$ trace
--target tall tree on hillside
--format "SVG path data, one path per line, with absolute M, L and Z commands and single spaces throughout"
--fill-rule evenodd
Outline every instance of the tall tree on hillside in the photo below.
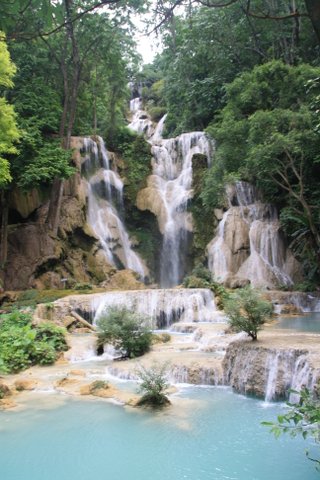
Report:
M 0 185 L 1 203 L 2 219 L 0 245 L 0 268 L 2 268 L 6 259 L 7 251 L 7 244 L 6 240 L 7 234 L 7 223 L 8 209 L 6 199 L 5 186 L 11 181 L 10 166 L 6 155 L 16 153 L 16 149 L 15 144 L 19 138 L 19 132 L 17 126 L 15 113 L 12 106 L 8 104 L 5 98 L 5 90 L 13 87 L 13 83 L 12 79 L 15 73 L 16 69 L 14 65 L 11 61 L 9 53 L 5 41 L 5 35 L 0 31 L 0 93 L 3 93 L 0 97 Z

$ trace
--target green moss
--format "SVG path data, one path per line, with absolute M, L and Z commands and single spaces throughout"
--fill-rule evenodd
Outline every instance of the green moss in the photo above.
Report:
M 125 175 L 127 180 L 127 184 L 125 187 L 125 197 L 133 204 L 135 204 L 138 191 L 145 186 L 147 177 L 151 174 L 152 170 L 151 163 L 152 158 L 150 145 L 146 141 L 143 136 L 137 136 L 132 144 L 127 144 L 123 152 L 123 158 L 126 164 Z
M 193 170 L 193 180 L 192 187 L 194 192 L 194 196 L 189 209 L 192 212 L 194 225 L 193 239 L 192 252 L 192 256 L 195 262 L 203 262 L 205 259 L 205 250 L 207 245 L 213 237 L 215 228 L 216 226 L 213 213 L 210 219 L 210 216 L 204 207 L 201 195 L 204 185 L 206 175 L 208 171 L 207 162 L 207 157 L 201 153 L 194 155 L 192 160 Z
M 150 211 L 140 211 L 134 206 L 128 204 L 126 208 L 126 224 L 131 237 L 136 240 L 135 249 L 140 256 L 144 259 L 150 271 L 152 277 L 157 281 L 156 274 L 159 271 L 159 253 L 161 249 L 162 239 L 161 235 L 159 231 L 157 219 Z
M 6 302 L 2 305 L 1 304 L 1 309 L 7 312 L 10 312 L 16 309 L 26 307 L 35 308 L 37 304 L 43 303 L 48 304 L 58 299 L 69 295 L 80 294 L 88 294 L 92 293 L 101 292 L 105 290 L 99 288 L 95 288 L 91 290 L 84 289 L 80 290 L 72 289 L 68 289 L 60 290 L 56 289 L 48 290 L 38 290 L 34 289 L 30 290 L 26 290 L 19 293 L 14 301 Z

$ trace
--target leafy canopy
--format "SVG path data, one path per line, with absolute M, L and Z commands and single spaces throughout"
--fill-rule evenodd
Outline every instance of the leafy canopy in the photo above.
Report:
M 290 392 L 298 396 L 298 402 L 287 402 L 288 410 L 285 414 L 277 416 L 277 422 L 262 422 L 263 425 L 271 427 L 271 432 L 273 432 L 277 439 L 281 434 L 288 433 L 293 437 L 301 435 L 305 439 L 308 437 L 314 439 L 318 447 L 320 446 L 320 386 L 318 384 L 312 393 L 308 388 L 303 387 L 300 392 L 296 391 Z M 312 458 L 307 450 L 306 454 L 308 458 L 316 464 L 316 468 L 320 471 L 320 458 Z
M 13 107 L 9 105 L 4 96 L 0 96 L 0 188 L 5 186 L 11 179 L 10 168 L 8 159 L 6 158 L 8 154 L 13 154 L 17 152 L 15 145 L 19 138 L 19 133 L 16 122 L 16 116 Z M 4 88 L 12 88 L 13 84 L 12 79 L 16 71 L 16 67 L 11 61 L 5 40 L 4 34 L 0 30 L 0 95 Z

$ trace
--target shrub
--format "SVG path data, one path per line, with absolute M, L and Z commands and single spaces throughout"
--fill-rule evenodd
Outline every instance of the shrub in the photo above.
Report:
M 65 330 L 53 324 L 48 323 L 44 323 L 34 328 L 31 323 L 32 318 L 30 314 L 15 311 L 8 315 L 3 315 L 0 320 L 0 371 L 7 373 L 20 371 L 35 364 L 46 365 L 54 363 L 57 357 L 57 352 L 68 349 L 64 336 Z
M 38 341 L 45 342 L 51 345 L 57 352 L 64 351 L 68 350 L 68 346 L 65 337 L 65 329 L 58 326 L 52 323 L 47 322 L 43 322 L 35 328 L 36 332 L 35 340 Z
M 273 308 L 271 303 L 262 299 L 261 295 L 255 290 L 252 287 L 248 286 L 237 291 L 229 295 L 228 299 L 225 302 L 224 309 L 229 318 L 229 322 L 232 328 L 234 328 L 236 332 L 245 331 L 253 340 L 257 340 L 257 333 L 265 322 L 267 318 L 271 316 Z
M 154 107 L 149 108 L 149 113 L 151 117 L 152 121 L 153 121 L 157 122 L 161 120 L 161 118 L 165 115 L 166 111 L 166 107 L 156 106 L 152 106 Z
M 186 288 L 207 288 L 211 290 L 216 296 L 216 301 L 218 308 L 223 309 L 224 303 L 228 296 L 228 294 L 224 286 L 220 284 L 213 279 L 212 274 L 208 268 L 200 263 L 195 266 L 190 275 L 185 277 L 183 281 L 183 286 Z
M 167 380 L 167 364 L 158 364 L 154 363 L 151 368 L 147 368 L 143 366 L 139 367 L 136 372 L 138 377 L 141 381 L 139 388 L 139 392 L 143 394 L 141 398 L 138 403 L 138 405 L 147 405 L 153 407 L 162 407 L 166 405 L 171 404 L 166 394 L 169 387 L 169 384 Z
M 153 334 L 152 337 L 152 342 L 153 344 L 162 343 L 167 343 L 171 341 L 171 335 L 166 332 L 159 334 Z
M 109 388 L 109 386 L 108 382 L 100 380 L 97 380 L 90 384 L 90 393 L 94 394 L 97 390 L 105 389 Z
M 75 283 L 74 290 L 92 290 L 93 288 L 93 286 L 91 284 L 87 283 L 77 283 L 76 285 Z
M 97 323 L 98 333 L 98 346 L 108 343 L 112 344 L 115 348 L 121 352 L 123 357 L 127 357 L 132 358 L 140 356 L 149 351 L 152 341 L 152 331 L 145 325 L 149 324 L 151 319 L 130 311 L 124 307 L 111 307 L 104 316 L 99 319 Z
M 57 357 L 56 351 L 53 346 L 53 345 L 44 341 L 37 341 L 39 342 L 35 342 L 31 358 L 32 358 L 32 363 L 36 364 L 45 365 L 49 365 L 54 363 Z

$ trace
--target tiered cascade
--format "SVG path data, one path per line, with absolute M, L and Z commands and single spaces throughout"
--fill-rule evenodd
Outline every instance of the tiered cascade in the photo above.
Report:
M 290 251 L 286 246 L 281 230 L 276 209 L 272 205 L 261 202 L 258 194 L 252 186 L 245 182 L 236 182 L 234 186 L 227 189 L 229 208 L 224 214 L 218 226 L 216 235 L 208 246 L 208 260 L 209 268 L 216 279 L 227 284 L 232 287 L 242 285 L 249 280 L 253 286 L 271 288 L 278 285 L 292 285 L 299 274 L 299 266 Z
M 223 317 L 217 311 L 212 292 L 206 289 L 156 289 L 152 290 L 117 292 L 106 293 L 92 301 L 91 310 L 94 314 L 93 324 L 111 307 L 125 307 L 146 316 L 150 321 L 150 328 L 168 328 L 175 322 L 219 322 L 223 321 Z
M 108 262 L 112 265 L 131 269 L 138 273 L 141 278 L 145 278 L 147 270 L 142 260 L 132 248 L 130 240 L 123 221 L 121 217 L 123 210 L 123 183 L 115 168 L 111 163 L 102 137 L 97 137 L 97 142 L 88 136 L 84 140 L 84 148 L 85 158 L 83 164 L 83 170 L 88 179 L 88 203 L 87 220 L 98 239 Z
M 189 242 L 193 227 L 191 213 L 187 211 L 188 203 L 193 196 L 192 185 L 192 159 L 195 154 L 202 154 L 206 156 L 209 165 L 213 151 L 213 142 L 204 132 L 185 133 L 175 138 L 167 139 L 162 139 L 162 131 L 164 126 L 165 116 L 159 123 L 156 129 L 152 128 L 152 123 L 146 112 L 141 109 L 141 102 L 139 98 L 131 101 L 131 110 L 133 114 L 133 120 L 129 127 L 140 133 L 144 133 L 152 145 L 153 163 L 153 173 L 148 177 L 147 187 L 139 192 L 137 199 L 137 206 L 142 210 L 149 210 L 157 216 L 159 228 L 163 238 L 161 257 L 160 286 L 167 288 L 178 285 L 186 274 L 186 261 Z

